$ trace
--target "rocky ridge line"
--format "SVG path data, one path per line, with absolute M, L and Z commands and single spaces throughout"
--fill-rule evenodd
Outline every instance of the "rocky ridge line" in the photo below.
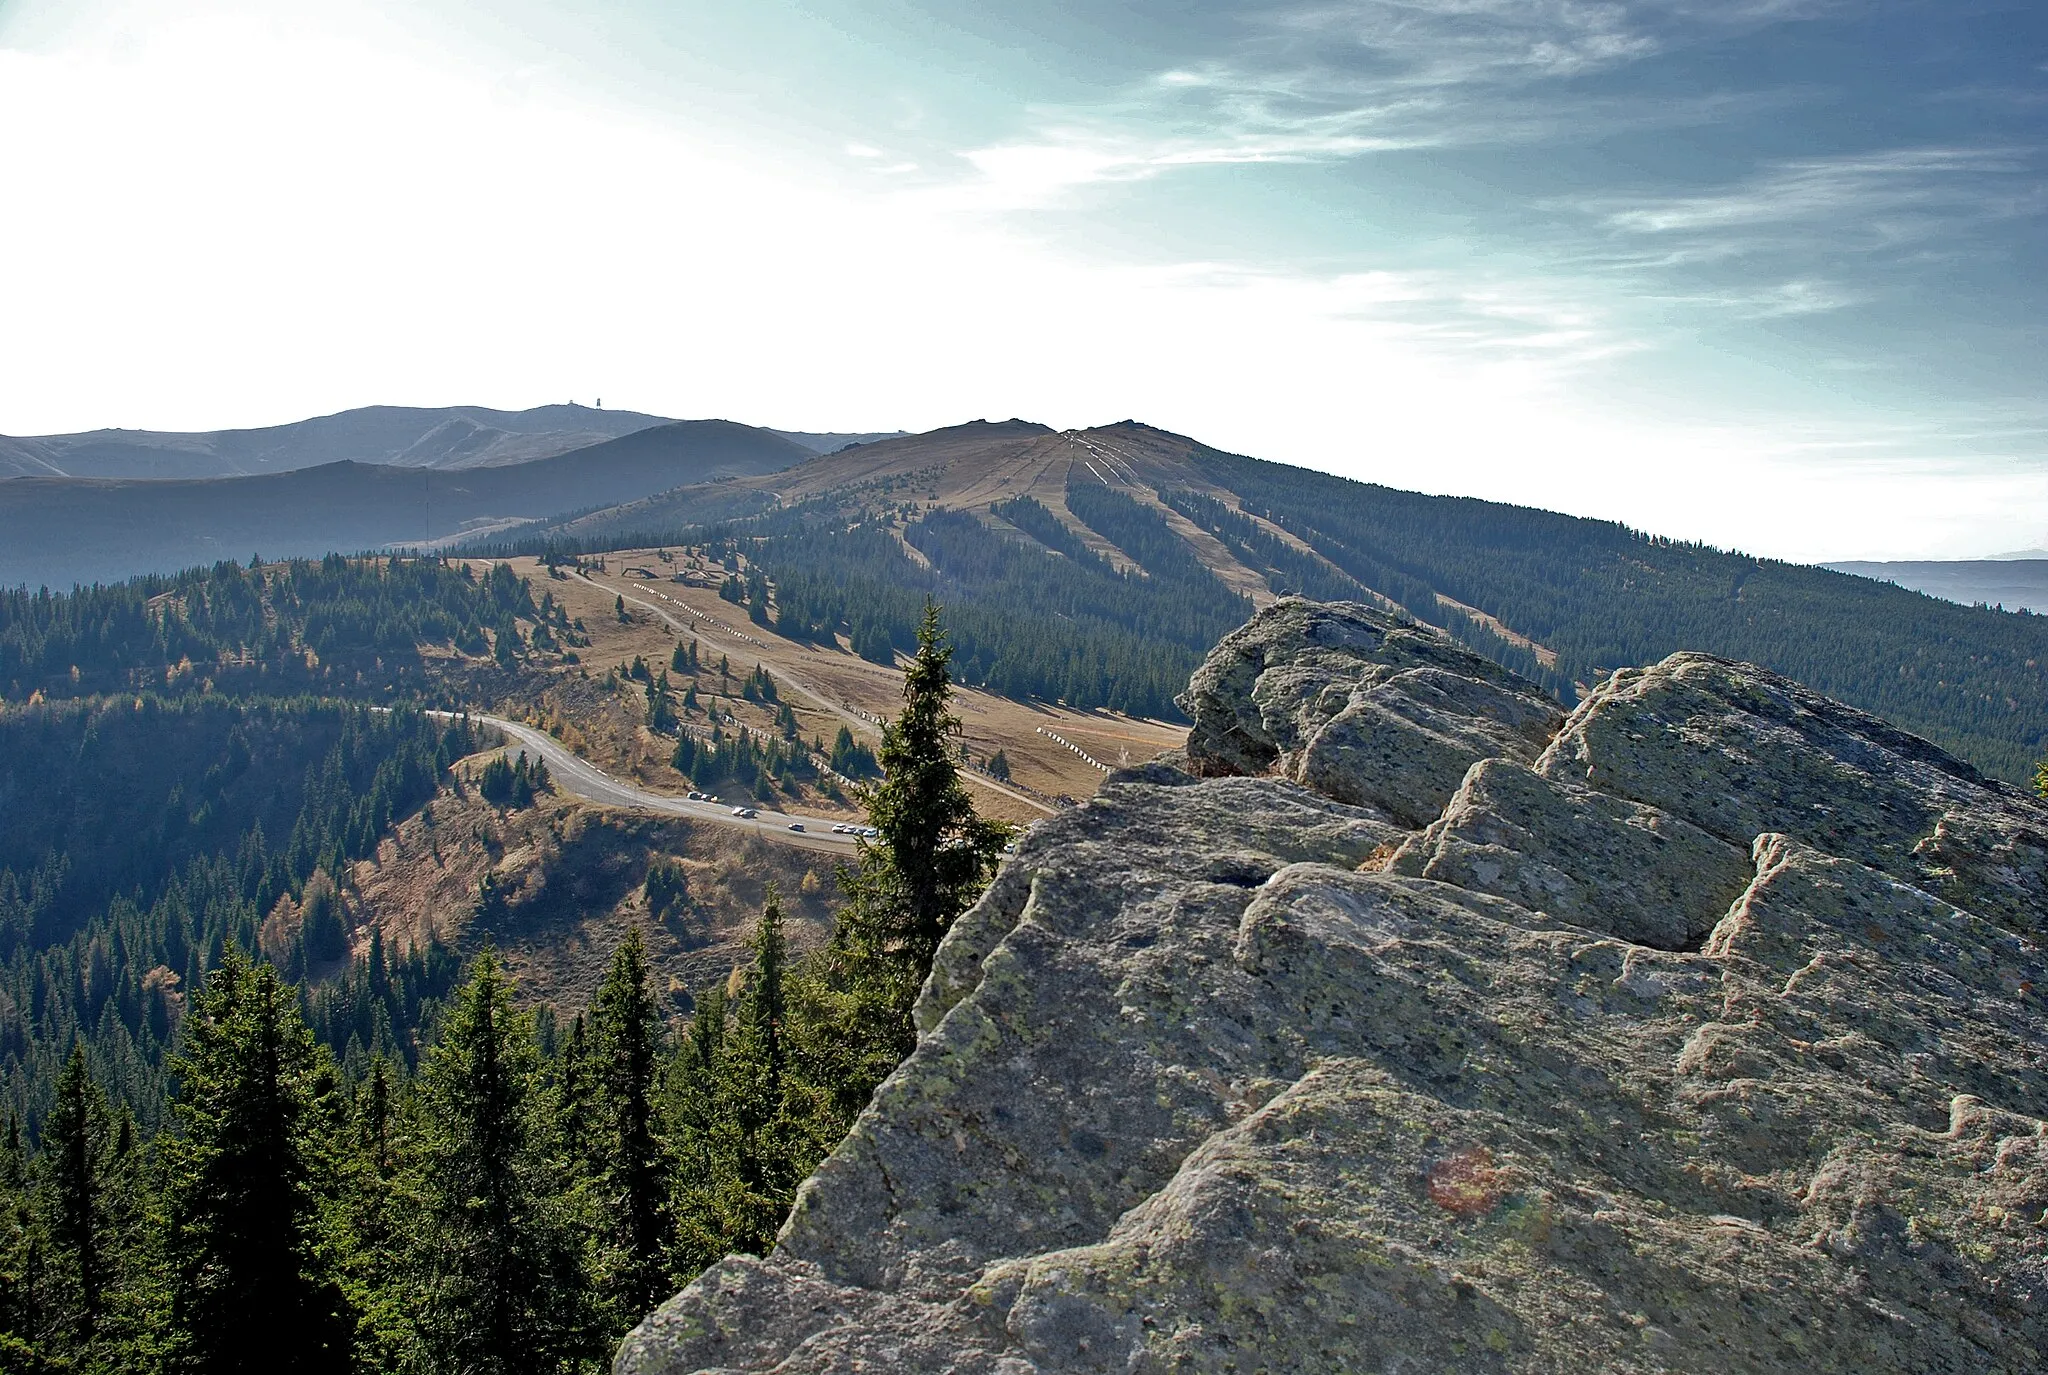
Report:
M 1283 600 L 1222 641 L 1190 682 L 1185 755 L 1114 775 L 1092 803 L 1037 827 L 945 943 L 920 1005 L 921 1043 L 802 1192 L 773 1257 L 725 1260 L 636 1329 L 618 1356 L 619 1375 L 717 1371 L 1557 1371 L 2031 1371 L 2048 1361 L 2048 1033 L 2042 1013 L 2048 810 L 1912 736 L 1754 667 L 1687 654 L 1613 676 L 1567 718 L 1539 690 L 1432 633 L 1362 606 Z

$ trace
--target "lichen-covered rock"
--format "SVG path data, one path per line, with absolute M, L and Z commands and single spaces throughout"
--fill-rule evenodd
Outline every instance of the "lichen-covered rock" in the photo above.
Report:
M 946 941 L 919 1006 L 921 1043 L 802 1193 L 772 1258 L 718 1264 L 628 1338 L 620 1375 L 715 1371 L 1150 1372 L 1183 1371 L 2034 1371 L 2048 1364 L 2048 966 L 2035 938 L 2042 808 L 1916 740 L 1753 668 L 1685 655 L 1603 686 L 1537 758 L 1526 731 L 1535 691 L 1488 666 L 1409 721 L 1419 735 L 1515 743 L 1464 767 L 1430 817 L 1409 821 L 1423 788 L 1396 776 L 1435 745 L 1353 753 L 1335 797 L 1300 782 L 1313 740 L 1375 688 L 1426 666 L 1396 656 L 1459 653 L 1355 610 L 1287 604 L 1224 643 L 1197 677 L 1188 761 L 1209 779 L 1161 765 L 1115 775 L 1094 802 L 1039 826 Z
M 1680 653 L 1648 668 L 1619 671 L 1593 692 L 1536 763 L 1538 772 L 1657 806 L 1735 844 L 1767 831 L 1791 833 L 1827 851 L 1931 887 L 2024 930 L 2038 931 L 2048 908 L 2048 816 L 2019 790 L 1991 781 L 1926 741 L 1765 670 L 1700 654 Z
M 1492 759 L 1475 764 L 1440 818 L 1403 845 L 1387 867 L 1392 872 L 1451 883 L 1473 891 L 1495 894 L 1584 928 L 1667 950 L 1696 949 L 1749 880 L 1751 869 L 1747 852 L 1657 808 L 1546 778 L 1508 760 Z
M 1376 809 L 1406 826 L 1422 826 L 1438 814 L 1475 760 L 1499 757 L 1531 762 L 1545 746 L 1562 718 L 1557 705 L 1543 691 L 1431 630 L 1358 603 L 1320 604 L 1290 597 L 1273 603 L 1223 640 L 1196 672 L 1180 702 L 1194 722 L 1185 755 L 1197 776 L 1273 774 L 1300 782 L 1328 797 Z

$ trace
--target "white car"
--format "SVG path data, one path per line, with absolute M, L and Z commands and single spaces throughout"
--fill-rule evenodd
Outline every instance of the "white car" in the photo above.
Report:
M 750 807 L 740 806 L 732 809 L 731 815 L 740 818 L 753 818 L 758 816 L 757 810 Z
M 694 801 L 701 801 L 710 800 L 707 794 L 697 791 L 690 791 L 687 795 L 687 800 Z
M 859 829 L 859 834 L 867 838 L 877 838 L 879 834 L 878 829 L 871 827 Z

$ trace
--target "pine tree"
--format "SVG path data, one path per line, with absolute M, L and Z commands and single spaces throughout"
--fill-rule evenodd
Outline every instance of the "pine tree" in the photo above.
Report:
M 501 667 L 509 670 L 517 668 L 518 662 L 517 652 L 520 646 L 520 637 L 514 621 L 507 616 L 501 619 L 494 632 L 494 657 Z
M 183 1134 L 165 1140 L 174 1274 L 170 1301 L 174 1367 L 213 1375 L 277 1370 L 338 1371 L 348 1369 L 351 1316 L 318 1248 L 317 1163 L 323 1152 L 310 1133 L 321 1118 L 318 1096 L 324 1060 L 298 1011 L 296 997 L 269 966 L 255 966 L 231 944 L 187 1017 L 175 1109 Z
M 655 1093 L 661 1034 L 660 1014 L 651 992 L 643 941 L 638 928 L 631 928 L 616 953 L 594 1003 L 592 1013 L 600 1110 L 600 1210 L 611 1235 L 605 1297 L 620 1315 L 632 1321 L 649 1311 L 670 1291 L 673 1232 L 670 1208 L 671 1168 L 667 1145 L 657 1128 Z
M 417 1309 L 420 1344 L 427 1368 L 487 1375 L 540 1375 L 562 1369 L 594 1352 L 588 1282 L 567 1187 L 570 1171 L 554 1151 L 540 1114 L 538 1053 L 528 1019 L 513 1011 L 509 986 L 488 949 L 477 957 L 473 974 L 448 1015 L 445 1031 L 422 1072 L 423 1143 L 419 1186 L 426 1214 L 419 1236 Z
M 746 1085 L 741 1095 L 742 1124 L 752 1133 L 763 1132 L 780 1109 L 788 1063 L 787 1041 L 788 1001 L 786 988 L 787 950 L 778 890 L 771 882 L 751 945 L 754 960 L 736 1012 L 735 1058 L 745 1062 L 754 1080 Z
M 844 1131 L 830 1116 L 830 1096 L 814 1093 L 795 1071 L 795 1044 L 801 1037 L 779 895 L 772 884 L 751 944 L 753 959 L 739 1002 L 721 1076 L 726 1108 L 737 1136 L 730 1249 L 766 1255 L 800 1184 Z
M 846 1121 L 859 1112 L 874 1088 L 915 1045 L 912 1007 L 947 928 L 978 896 L 994 873 L 1009 829 L 977 816 L 955 763 L 953 742 L 962 728 L 950 709 L 950 657 L 937 605 L 927 599 L 918 631 L 918 648 L 904 680 L 904 711 L 884 729 L 879 761 L 885 778 L 864 795 L 871 825 L 880 833 L 876 844 L 863 844 L 857 868 L 840 874 L 846 902 L 831 947 L 845 1004 L 840 1015 L 840 1069 L 825 1082 L 835 1082 Z

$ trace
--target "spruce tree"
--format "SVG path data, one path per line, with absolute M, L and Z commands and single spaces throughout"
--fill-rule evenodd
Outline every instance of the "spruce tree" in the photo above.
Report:
M 424 1366 L 475 1375 L 542 1375 L 572 1366 L 595 1352 L 588 1283 L 568 1187 L 570 1172 L 540 1118 L 546 1100 L 537 1093 L 539 1064 L 529 1019 L 513 1011 L 510 988 L 488 949 L 476 958 L 474 973 L 449 1013 L 442 1038 L 422 1072 L 423 1143 L 419 1186 L 426 1216 L 418 1240 L 416 1310 Z
M 93 1348 L 105 1310 L 111 1270 L 108 1181 L 113 1149 L 111 1114 L 103 1092 L 90 1073 L 82 1043 L 76 1042 L 56 1086 L 55 1099 L 43 1131 L 41 1166 L 48 1244 L 45 1279 L 49 1282 L 59 1341 L 81 1355 Z
M 231 944 L 186 1018 L 182 1053 L 174 1061 L 180 1088 L 173 1108 L 183 1132 L 163 1140 L 167 1161 L 173 1368 L 215 1375 L 278 1370 L 341 1371 L 348 1368 L 352 1317 L 319 1249 L 318 1165 L 325 1151 L 311 1133 L 324 1116 L 319 1101 L 324 1060 L 299 1013 L 296 996 L 268 966 L 255 966 Z
M 953 921 L 981 894 L 997 865 L 1009 828 L 977 817 L 954 757 L 961 724 L 951 711 L 950 651 L 937 605 L 927 599 L 918 631 L 917 651 L 905 675 L 903 712 L 884 729 L 878 758 L 885 777 L 863 797 L 878 841 L 863 844 L 857 867 L 840 875 L 848 902 L 840 915 L 831 951 L 844 1004 L 839 1015 L 839 1065 L 828 1080 L 838 1088 L 840 1111 L 849 1123 L 878 1084 L 916 1044 L 911 1010 L 941 940 Z
M 767 1254 L 801 1180 L 822 1152 L 805 1149 L 813 1135 L 792 1112 L 787 951 L 779 903 L 772 886 L 753 939 L 751 964 L 701 999 L 692 1031 L 679 1056 L 677 1127 L 682 1146 L 677 1195 L 680 1272 L 689 1276 L 730 1253 Z
M 600 1135 L 596 1128 L 598 1102 L 586 1016 L 580 1013 L 573 1017 L 568 1034 L 554 1060 L 553 1119 L 565 1162 L 579 1175 L 593 1175 L 600 1167 Z
M 0 1140 L 0 1371 L 42 1371 L 46 1364 L 38 1354 L 36 1340 L 41 1323 L 35 1282 L 44 1267 L 44 1250 L 31 1208 L 28 1166 L 19 1119 L 10 1112 L 4 1140 Z
M 767 887 L 765 902 L 751 945 L 753 961 L 737 1010 L 734 1051 L 738 1060 L 745 1062 L 754 1077 L 742 1091 L 743 1124 L 756 1133 L 766 1127 L 780 1109 L 788 1062 L 787 1033 L 788 1003 L 786 986 L 787 950 L 778 890 L 772 882 Z
M 740 998 L 721 1076 L 726 1111 L 736 1129 L 738 1151 L 734 1163 L 731 1250 L 767 1254 L 799 1184 L 824 1152 L 807 1152 L 804 1103 L 791 1074 L 791 1017 L 788 981 L 788 954 L 778 893 L 771 883 L 751 945 L 753 960 Z
M 401 1363 L 406 1348 L 408 1327 L 403 1251 L 410 1225 L 411 1200 L 406 1196 L 403 1177 L 401 1103 L 393 1086 L 391 1069 L 381 1055 L 371 1059 L 366 1077 L 357 1092 L 351 1121 L 352 1141 L 342 1166 L 343 1284 L 358 1319 L 355 1343 L 360 1369 L 391 1370 Z
M 600 1210 L 610 1234 L 605 1298 L 622 1317 L 635 1321 L 669 1293 L 673 1233 L 670 1209 L 671 1167 L 667 1146 L 658 1129 L 655 1093 L 661 1034 L 660 1014 L 651 991 L 643 941 L 638 928 L 631 928 L 616 953 L 594 1003 L 592 1015 L 600 1106 L 601 1155 Z

